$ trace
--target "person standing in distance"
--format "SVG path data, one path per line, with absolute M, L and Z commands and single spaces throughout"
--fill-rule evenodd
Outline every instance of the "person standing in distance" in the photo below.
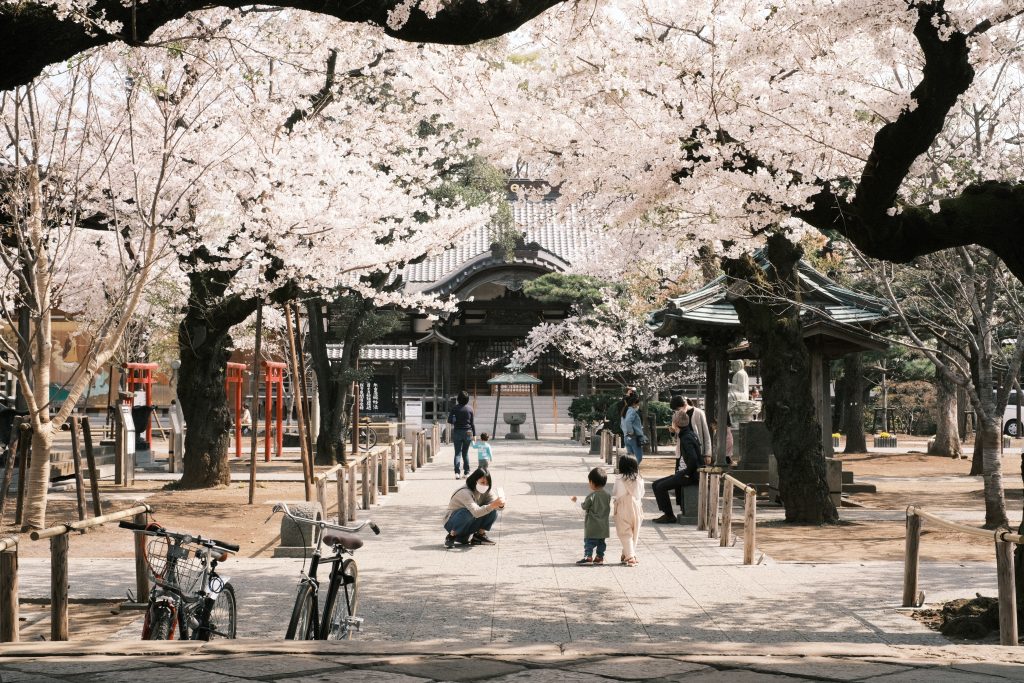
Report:
M 469 404 L 469 396 L 466 391 L 462 391 L 457 395 L 456 406 L 450 411 L 447 422 L 452 426 L 452 440 L 454 447 L 454 464 L 455 478 L 460 480 L 460 460 L 462 465 L 462 471 L 467 478 L 470 473 L 470 468 L 468 455 L 469 449 L 475 435 L 474 413 Z

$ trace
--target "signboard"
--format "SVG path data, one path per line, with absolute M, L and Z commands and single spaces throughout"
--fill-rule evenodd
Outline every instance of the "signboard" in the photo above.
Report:
M 387 375 L 375 375 L 372 379 L 359 382 L 359 409 L 361 414 L 383 414 L 398 415 L 395 378 Z
M 422 401 L 418 399 L 414 400 L 407 400 L 404 402 L 405 414 L 405 423 L 406 429 L 413 429 L 422 427 L 423 409 Z
M 135 453 L 136 443 L 136 434 L 134 424 L 132 417 L 131 406 L 123 404 L 118 405 L 120 413 L 121 422 L 124 435 L 126 454 L 131 455 Z

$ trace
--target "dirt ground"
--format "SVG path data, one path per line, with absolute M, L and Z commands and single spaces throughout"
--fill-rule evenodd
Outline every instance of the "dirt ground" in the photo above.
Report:
M 237 483 L 223 488 L 193 491 L 165 490 L 163 482 L 139 482 L 131 489 L 102 486 L 106 512 L 130 507 L 133 497 L 143 498 L 157 510 L 153 518 L 166 527 L 236 542 L 241 546 L 240 557 L 269 557 L 278 541 L 279 518 L 267 520 L 272 502 L 303 500 L 303 485 L 299 482 L 261 482 L 256 486 L 256 505 L 248 505 L 248 484 Z M 894 454 L 867 453 L 838 456 L 857 481 L 870 476 L 877 485 L 878 493 L 860 493 L 847 496 L 852 503 L 863 508 L 902 511 L 910 504 L 921 505 L 936 513 L 951 509 L 977 509 L 976 525 L 980 526 L 984 518 L 981 477 L 969 477 L 970 461 L 914 453 Z M 865 560 L 899 560 L 903 558 L 904 528 L 903 521 L 847 521 L 831 527 L 798 526 L 766 521 L 758 525 L 758 547 L 779 561 L 838 562 Z M 922 559 L 941 561 L 994 560 L 990 541 L 929 528 L 926 523 L 921 548 Z M 111 524 L 72 538 L 71 554 L 85 553 L 92 557 L 132 557 L 134 535 Z M 1018 476 L 1019 460 L 1016 448 L 1004 457 L 1005 486 L 1011 521 L 1020 519 L 1022 485 Z M 77 518 L 73 497 L 63 496 L 50 501 L 48 520 L 52 524 Z M 671 458 L 650 458 L 644 462 L 643 473 L 648 482 L 668 472 L 672 466 Z M 25 542 L 19 547 L 21 557 L 45 557 L 50 553 L 47 542 Z M 260 472 L 300 470 L 298 460 L 262 465 Z M 0 533 L 14 532 L 10 502 Z M 769 509 L 772 503 L 762 496 L 758 509 Z M 246 463 L 239 461 L 233 465 L 241 470 Z

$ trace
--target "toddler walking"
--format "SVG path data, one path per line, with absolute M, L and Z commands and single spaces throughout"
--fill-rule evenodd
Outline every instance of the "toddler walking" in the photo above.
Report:
M 610 536 L 609 517 L 611 502 L 611 498 L 604 488 L 607 482 L 607 475 L 602 468 L 593 468 L 588 475 L 588 480 L 591 492 L 582 502 L 581 507 L 585 511 L 584 532 L 584 557 L 575 564 L 580 565 L 603 565 L 606 546 L 606 539 Z M 575 503 L 578 498 L 573 495 L 570 500 Z
M 473 442 L 473 446 L 476 451 L 479 469 L 487 470 L 490 463 L 493 459 L 493 455 L 491 447 L 489 443 L 489 434 L 486 432 L 482 432 L 477 440 Z
M 644 482 L 639 473 L 639 465 L 636 459 L 630 455 L 622 455 L 618 461 L 619 476 L 614 485 L 612 497 L 614 501 L 614 511 L 616 531 L 623 549 L 621 560 L 626 566 L 636 566 L 638 562 L 636 555 L 640 526 L 643 519 L 642 499 L 644 494 Z

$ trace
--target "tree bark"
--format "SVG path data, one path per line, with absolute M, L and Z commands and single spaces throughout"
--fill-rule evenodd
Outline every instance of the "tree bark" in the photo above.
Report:
M 120 42 L 130 45 L 144 44 L 158 28 L 191 12 L 206 10 L 214 6 L 237 8 L 252 4 L 235 0 L 225 0 L 212 4 L 195 0 L 153 0 L 143 3 L 125 3 L 120 0 L 98 0 L 89 10 L 90 16 L 101 16 L 108 21 L 120 22 L 122 30 L 112 34 L 71 18 L 59 19 L 55 13 L 56 6 L 28 3 L 17 5 L 5 4 L 0 10 L 0 63 L 5 67 L 0 72 L 0 90 L 8 90 L 27 83 L 49 65 L 67 60 L 84 51 L 98 46 Z M 348 22 L 376 24 L 393 37 L 411 42 L 468 44 L 499 36 L 515 30 L 524 23 L 565 0 L 503 0 L 499 2 L 481 2 L 477 0 L 449 0 L 435 17 L 429 19 L 423 11 L 414 10 L 404 26 L 395 30 L 387 26 L 388 13 L 401 4 L 402 0 L 330 0 L 326 2 L 307 0 L 285 0 L 275 5 L 318 13 Z
M 846 354 L 843 358 L 843 420 L 842 427 L 846 437 L 846 442 L 844 453 L 867 453 L 866 437 L 864 430 L 864 371 L 863 356 L 861 352 Z
M 205 488 L 230 484 L 230 470 L 228 462 L 229 435 L 232 419 L 225 388 L 226 365 L 230 357 L 231 338 L 229 333 L 232 326 L 242 322 L 256 309 L 256 297 L 223 296 L 234 274 L 225 271 L 205 270 L 189 274 L 190 292 L 186 314 L 179 326 L 179 350 L 181 364 L 177 388 L 178 398 L 187 426 L 183 459 L 183 474 L 177 485 L 181 488 Z
M 763 398 L 766 425 L 772 436 L 772 446 L 778 462 L 780 492 L 787 522 L 818 524 L 838 522 L 838 513 L 829 496 L 820 426 L 815 418 L 815 408 L 810 385 L 810 356 L 803 339 L 798 307 L 790 303 L 801 298 L 795 266 L 802 254 L 800 247 L 790 242 L 783 235 L 775 234 L 768 239 L 767 254 L 774 274 L 765 273 L 749 256 L 728 261 L 724 264 L 727 275 L 749 284 L 746 290 L 731 298 L 748 339 L 759 349 L 760 366 L 765 389 Z
M 935 438 L 928 450 L 929 455 L 944 455 L 959 459 L 963 456 L 961 442 L 959 436 L 957 419 L 958 415 L 957 386 L 943 373 L 937 370 L 934 381 L 937 391 L 937 411 L 936 420 L 937 428 Z
M 346 462 L 346 445 L 343 437 L 348 420 L 347 404 L 350 382 L 339 380 L 327 355 L 325 338 L 326 328 L 322 313 L 323 301 L 318 299 L 307 303 L 307 310 L 310 323 L 309 344 L 311 356 L 311 364 L 317 377 L 318 399 L 320 410 L 320 424 L 316 449 L 316 465 L 330 465 Z
M 1003 488 L 1000 457 L 1001 421 L 1000 416 L 988 416 L 980 423 L 977 438 L 982 444 L 982 457 L 984 468 L 984 491 L 986 514 L 985 528 L 993 529 L 1001 527 L 1009 527 Z

